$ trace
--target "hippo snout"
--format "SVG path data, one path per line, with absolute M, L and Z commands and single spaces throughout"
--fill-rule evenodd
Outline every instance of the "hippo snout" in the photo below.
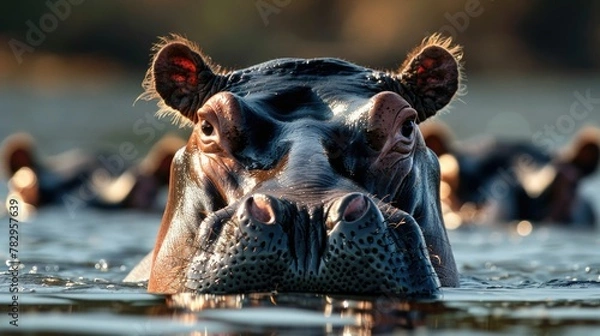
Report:
M 253 194 L 244 200 L 222 228 L 223 232 L 212 251 L 202 250 L 196 257 L 187 272 L 185 286 L 189 291 L 217 293 L 281 291 L 290 292 L 343 293 L 365 294 L 386 293 L 410 296 L 430 296 L 438 292 L 440 283 L 428 256 L 423 236 L 419 227 L 412 217 L 398 209 L 379 209 L 376 200 L 360 192 L 351 192 L 320 205 L 305 205 L 261 193 Z

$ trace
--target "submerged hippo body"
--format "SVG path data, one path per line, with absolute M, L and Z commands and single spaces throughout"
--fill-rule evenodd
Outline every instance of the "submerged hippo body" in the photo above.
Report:
M 168 202 L 154 250 L 125 280 L 136 281 L 149 277 L 148 291 L 168 293 L 183 291 L 210 293 L 232 293 L 266 291 L 372 294 L 429 295 L 436 293 L 440 286 L 458 286 L 458 274 L 440 211 L 439 194 L 439 166 L 436 157 L 426 146 L 416 125 L 434 114 L 451 100 L 458 88 L 460 52 L 447 41 L 434 37 L 427 40 L 409 56 L 399 73 L 379 72 L 336 59 L 279 59 L 234 72 L 216 72 L 192 44 L 180 38 L 167 39 L 159 47 L 146 81 L 146 98 L 160 97 L 163 110 L 174 109 L 183 122 L 194 125 L 188 144 L 178 152 L 173 160 Z

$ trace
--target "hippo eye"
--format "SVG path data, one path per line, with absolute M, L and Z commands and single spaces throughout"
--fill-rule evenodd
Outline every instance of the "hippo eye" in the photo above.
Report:
M 203 120 L 201 124 L 201 129 L 204 135 L 208 136 L 212 135 L 214 131 L 214 128 L 207 120 Z
M 401 134 L 405 137 L 407 138 L 411 136 L 415 127 L 415 120 L 411 119 L 409 119 L 404 122 L 401 127 Z

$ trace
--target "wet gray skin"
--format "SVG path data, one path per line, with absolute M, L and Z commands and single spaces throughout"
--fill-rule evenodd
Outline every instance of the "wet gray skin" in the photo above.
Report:
M 189 42 L 179 38 L 165 40 L 159 47 L 146 82 L 147 98 L 159 98 L 163 111 L 174 109 L 183 122 L 194 126 L 188 144 L 177 153 L 173 161 L 168 203 L 154 250 L 126 280 L 139 280 L 149 276 L 149 291 L 167 293 L 189 291 L 205 293 L 238 293 L 271 291 L 416 296 L 428 297 L 438 293 L 440 286 L 458 286 L 458 275 L 440 211 L 439 192 L 439 166 L 436 157 L 425 145 L 417 125 L 433 115 L 450 101 L 458 88 L 460 52 L 446 41 L 433 36 L 412 52 L 399 72 L 380 72 L 336 59 L 279 59 L 234 72 L 218 72 Z

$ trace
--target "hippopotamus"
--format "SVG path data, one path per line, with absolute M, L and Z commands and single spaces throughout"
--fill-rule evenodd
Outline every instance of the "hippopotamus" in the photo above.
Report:
M 124 209 L 153 210 L 164 211 L 165 204 L 160 195 L 161 190 L 169 184 L 170 166 L 175 153 L 185 142 L 178 136 L 167 134 L 157 141 L 142 160 L 122 171 L 110 171 L 114 168 L 104 162 L 93 171 L 91 190 L 94 195 L 87 205 L 104 209 Z
M 0 153 L 4 163 L 4 174 L 7 178 L 10 194 L 25 203 L 37 208 L 49 205 L 63 205 L 72 210 L 82 205 L 107 209 L 137 209 L 146 210 L 157 208 L 164 211 L 164 205 L 156 201 L 160 190 L 169 183 L 170 165 L 174 154 L 185 142 L 179 137 L 172 135 L 166 135 L 157 142 L 140 162 L 124 169 L 117 170 L 109 165 L 102 158 L 109 155 L 105 153 L 94 155 L 80 149 L 73 149 L 50 157 L 40 158 L 33 137 L 26 133 L 16 133 L 3 140 Z
M 176 153 L 172 163 L 168 200 L 154 248 L 124 281 L 148 280 L 148 291 L 156 293 L 207 293 L 290 292 L 369 295 L 429 296 L 438 294 L 441 287 L 459 286 L 459 276 L 440 209 L 439 188 L 439 164 L 434 153 L 426 147 L 418 126 L 448 104 L 457 93 L 461 76 L 461 50 L 448 39 L 432 36 L 411 52 L 398 71 L 378 71 L 335 58 L 298 59 L 290 58 L 277 59 L 239 70 L 227 71 L 211 62 L 191 41 L 173 35 L 160 41 L 145 80 L 142 98 L 157 99 L 161 114 L 171 114 L 178 122 L 193 127 L 187 144 Z
M 71 150 L 42 161 L 36 153 L 36 146 L 34 138 L 28 133 L 20 132 L 11 135 L 3 140 L 0 152 L 3 164 L 3 174 L 7 181 L 10 193 L 25 203 L 37 207 L 58 203 L 63 195 L 72 191 L 81 183 L 80 181 L 89 178 L 89 173 L 94 165 L 93 158 L 78 150 Z
M 481 138 L 456 144 L 448 127 L 438 122 L 421 124 L 421 130 L 426 143 L 440 158 L 442 181 L 442 201 L 448 214 L 453 218 L 462 222 L 497 223 L 526 220 L 541 224 L 552 224 L 573 227 L 592 228 L 596 225 L 597 217 L 591 202 L 580 193 L 581 181 L 594 174 L 597 170 L 600 159 L 600 130 L 591 126 L 583 128 L 574 138 L 571 144 L 556 152 L 551 152 L 528 141 L 516 139 Z

